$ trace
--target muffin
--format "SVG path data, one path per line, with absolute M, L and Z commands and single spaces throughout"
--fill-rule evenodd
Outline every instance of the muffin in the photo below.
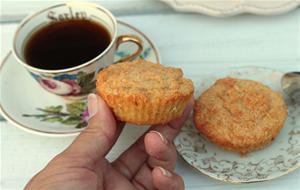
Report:
M 170 67 L 165 67 L 160 64 L 156 64 L 140 59 L 134 61 L 119 63 L 110 66 L 98 74 L 96 87 L 98 92 L 106 102 L 113 112 L 118 120 L 139 125 L 165 124 L 174 119 L 180 117 L 194 91 L 193 82 L 189 79 L 183 78 L 183 74 L 182 69 Z
M 201 95 L 195 102 L 193 116 L 193 120 L 196 127 L 210 142 L 225 150 L 244 153 L 259 149 L 269 145 L 269 144 L 279 133 L 282 128 L 287 117 L 287 108 L 284 102 L 282 95 L 272 90 L 268 87 L 258 82 L 242 79 L 225 78 L 217 80 L 215 84 L 201 94 Z

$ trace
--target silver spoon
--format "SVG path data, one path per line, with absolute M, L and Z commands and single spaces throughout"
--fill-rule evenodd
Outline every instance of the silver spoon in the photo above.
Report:
M 293 99 L 300 101 L 300 72 L 290 72 L 285 74 L 284 74 L 282 78 L 281 79 L 281 86 L 284 92 Z

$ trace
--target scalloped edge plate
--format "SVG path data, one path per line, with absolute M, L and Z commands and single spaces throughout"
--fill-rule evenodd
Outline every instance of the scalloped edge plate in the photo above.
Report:
M 196 1 L 186 0 L 160 0 L 168 4 L 172 7 L 177 11 L 182 12 L 191 12 L 200 13 L 212 16 L 219 17 L 227 17 L 236 15 L 244 13 L 250 13 L 260 15 L 276 15 L 285 13 L 294 9 L 300 5 L 300 0 L 292 0 L 272 1 L 268 0 L 262 1 L 256 0 L 258 1 L 246 0 L 219 0 L 221 1 L 211 0 L 206 1 L 200 0 Z
M 266 181 L 280 177 L 289 173 L 300 167 L 300 103 L 288 97 L 282 90 L 280 86 L 280 82 L 281 78 L 284 73 L 280 71 L 272 69 L 260 67 L 243 67 L 239 68 L 232 68 L 215 73 L 202 78 L 194 83 L 195 87 L 195 98 L 198 98 L 201 93 L 215 83 L 217 79 L 229 77 L 244 79 L 248 79 L 260 82 L 268 86 L 273 90 L 282 94 L 289 111 L 288 116 L 283 128 L 278 136 L 272 141 L 268 147 L 247 153 L 246 158 L 242 158 L 240 153 L 226 151 L 218 148 L 207 140 L 195 127 L 193 122 L 192 113 L 190 115 L 179 134 L 173 142 L 178 152 L 185 161 L 196 170 L 210 177 L 223 181 L 237 183 L 248 183 Z

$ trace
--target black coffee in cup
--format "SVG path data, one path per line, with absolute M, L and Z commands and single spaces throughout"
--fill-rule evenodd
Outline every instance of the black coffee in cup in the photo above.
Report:
M 41 69 L 52 70 L 56 70 L 70 68 L 84 63 L 96 57 L 104 51 L 109 45 L 111 41 L 111 36 L 107 29 L 103 26 L 92 21 L 84 20 L 71 20 L 66 21 L 61 21 L 54 24 L 44 26 L 40 29 L 32 34 L 25 45 L 24 54 L 26 62 L 33 67 Z

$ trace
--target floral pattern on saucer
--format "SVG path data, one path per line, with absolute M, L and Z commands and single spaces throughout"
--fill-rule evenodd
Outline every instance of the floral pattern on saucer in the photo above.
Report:
M 150 53 L 152 49 L 151 47 L 147 47 L 149 48 L 145 48 L 145 50 L 139 55 L 140 56 L 132 60 L 135 60 L 139 58 L 141 59 L 145 59 Z M 125 57 L 125 56 L 129 55 L 129 53 L 125 51 L 118 51 L 114 53 L 121 58 Z
M 195 98 L 198 98 L 198 96 L 216 82 L 216 79 L 228 77 L 255 80 L 268 86 L 273 90 L 282 94 L 289 111 L 288 116 L 283 128 L 277 137 L 272 141 L 268 147 L 247 153 L 246 156 L 239 153 L 231 152 L 218 148 L 207 140 L 196 128 L 193 122 L 192 112 L 174 141 L 177 151 L 187 163 L 198 171 L 210 177 L 227 182 L 240 183 L 247 183 L 271 180 L 280 177 L 289 173 L 300 167 L 300 103 L 289 98 L 282 90 L 280 86 L 280 80 L 283 73 L 272 69 L 257 67 L 243 67 L 230 69 L 207 76 L 194 83 L 195 87 Z
M 58 122 L 65 125 L 73 125 L 78 129 L 86 127 L 88 122 L 89 118 L 87 103 L 88 102 L 75 102 L 66 104 L 67 112 L 62 112 L 63 107 L 62 105 L 56 106 L 51 106 L 44 108 L 46 109 L 37 108 L 37 110 L 41 111 L 44 113 L 32 115 L 24 114 L 23 113 L 23 117 L 35 117 L 36 119 L 40 119 L 40 121 L 45 122 L 49 122 L 51 123 Z

